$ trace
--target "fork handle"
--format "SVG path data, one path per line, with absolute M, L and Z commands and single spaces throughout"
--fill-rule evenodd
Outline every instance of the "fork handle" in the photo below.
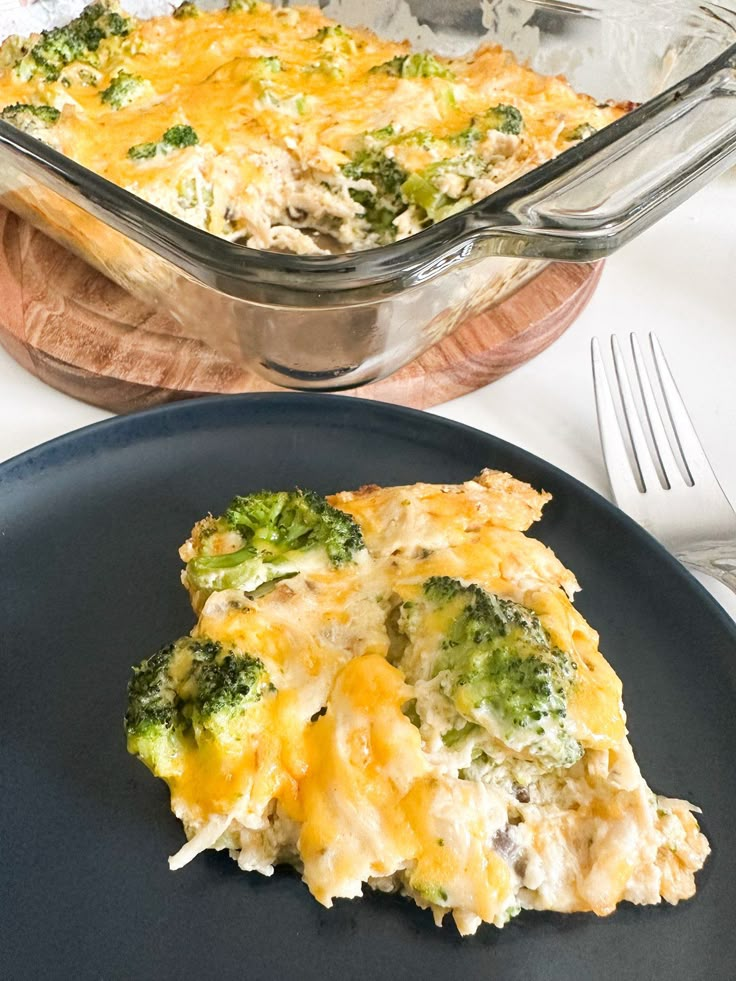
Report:
M 687 566 L 701 573 L 712 577 L 718 580 L 736 593 L 736 542 L 717 542 L 689 548 L 677 553 L 678 558 Z

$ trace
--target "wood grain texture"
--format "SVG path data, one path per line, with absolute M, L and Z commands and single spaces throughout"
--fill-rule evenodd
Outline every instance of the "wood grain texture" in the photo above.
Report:
M 74 397 L 115 412 L 128 412 L 169 401 L 205 394 L 280 390 L 254 373 L 226 359 L 201 342 L 176 336 L 177 326 L 169 317 L 148 307 L 12 213 L 0 208 L 0 342 L 21 365 L 50 385 Z M 552 264 L 498 306 L 463 323 L 455 332 L 387 379 L 344 393 L 421 408 L 439 403 L 477 389 L 528 361 L 560 336 L 586 305 L 601 275 L 602 263 L 590 264 Z

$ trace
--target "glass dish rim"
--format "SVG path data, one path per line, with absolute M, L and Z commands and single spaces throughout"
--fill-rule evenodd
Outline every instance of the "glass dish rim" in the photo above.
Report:
M 452 256 L 468 251 L 478 240 L 492 236 L 494 228 L 524 230 L 523 224 L 513 213 L 514 204 L 541 191 L 601 151 L 617 145 L 678 98 L 682 90 L 697 84 L 736 59 L 736 12 L 713 2 L 684 2 L 683 9 L 708 13 L 733 33 L 734 41 L 708 62 L 593 135 L 505 185 L 464 210 L 406 238 L 370 249 L 325 255 L 298 255 L 255 248 L 225 239 L 178 219 L 33 137 L 0 120 L 0 146 L 23 158 L 46 186 L 66 185 L 73 193 L 69 200 L 117 231 L 165 259 L 200 282 L 217 281 L 217 289 L 238 296 L 234 284 L 336 293 L 399 281 L 417 284 L 433 276 L 433 266 L 438 273 Z M 526 253 L 501 249 L 497 254 L 521 258 Z M 590 227 L 581 221 L 578 232 L 590 234 Z M 230 288 L 223 289 L 222 279 L 230 280 Z

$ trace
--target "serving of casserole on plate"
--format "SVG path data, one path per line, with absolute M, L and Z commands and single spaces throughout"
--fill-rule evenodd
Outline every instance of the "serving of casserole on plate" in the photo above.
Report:
M 206 849 L 227 850 L 243 870 L 272 875 L 276 864 L 293 864 L 320 903 L 361 896 L 364 883 L 384 892 L 400 891 L 433 913 L 438 926 L 450 911 L 461 934 L 474 933 L 482 921 L 501 927 L 524 908 L 610 914 L 621 901 L 645 904 L 689 898 L 709 850 L 689 803 L 655 795 L 645 784 L 627 740 L 620 681 L 598 650 L 598 637 L 569 601 L 578 584 L 547 547 L 524 534 L 550 497 L 502 472 L 488 470 L 461 485 L 370 486 L 324 498 L 312 491 L 265 491 L 235 498 L 221 517 L 204 517 L 182 549 L 183 577 L 199 619 L 195 629 L 132 669 L 126 718 L 128 748 L 169 784 L 173 812 L 183 821 L 189 840 L 169 862 L 177 870 Z

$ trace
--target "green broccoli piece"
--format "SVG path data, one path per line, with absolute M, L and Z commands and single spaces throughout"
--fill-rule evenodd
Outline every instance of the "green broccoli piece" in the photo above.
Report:
M 162 144 L 154 142 L 144 142 L 130 147 L 127 152 L 127 156 L 131 159 L 138 160 L 154 158 L 160 150 Z
M 131 146 L 126 153 L 128 157 L 135 160 L 150 159 L 156 156 L 167 154 L 175 150 L 189 147 L 200 143 L 197 134 L 190 125 L 178 124 L 166 130 L 163 135 L 161 140 L 157 142 L 145 142 Z
M 462 130 L 449 136 L 447 139 L 450 144 L 466 149 L 470 149 L 482 141 L 485 134 L 483 130 L 473 121 L 469 126 Z
M 458 156 L 435 162 L 422 170 L 409 176 L 400 189 L 406 201 L 419 207 L 425 211 L 428 218 L 433 222 L 439 221 L 463 209 L 472 203 L 472 198 L 466 194 L 467 184 L 470 179 L 481 176 L 485 170 L 485 165 L 481 158 L 468 151 Z M 443 175 L 453 175 L 462 178 L 456 197 L 448 194 L 441 189 Z
M 0 113 L 0 119 L 27 131 L 33 126 L 47 127 L 55 124 L 60 116 L 60 110 L 45 104 L 36 105 L 17 103 L 6 107 Z
M 382 240 L 391 240 L 395 234 L 393 223 L 394 218 L 405 209 L 406 203 L 400 190 L 408 175 L 395 160 L 387 156 L 381 147 L 367 145 L 364 149 L 359 150 L 350 162 L 342 167 L 342 173 L 351 180 L 367 180 L 373 185 L 373 189 L 365 189 L 351 188 L 349 192 L 352 199 L 363 208 L 366 221 Z
M 401 191 L 405 200 L 421 208 L 432 222 L 439 221 L 461 210 L 471 203 L 471 199 L 463 197 L 455 199 L 445 194 L 426 176 L 422 173 L 411 174 L 401 187 Z
M 177 185 L 177 201 L 180 206 L 185 209 L 191 209 L 202 205 L 207 209 L 211 208 L 214 199 L 212 189 L 210 185 L 205 183 L 193 176 L 181 178 Z
M 438 906 L 446 905 L 448 901 L 448 895 L 444 887 L 435 883 L 427 883 L 411 875 L 409 878 L 409 886 L 419 897 L 428 903 Z
M 87 7 L 80 15 L 65 26 L 42 32 L 40 39 L 15 65 L 16 72 L 25 82 L 37 76 L 47 81 L 57 81 L 63 68 L 76 61 L 82 60 L 93 64 L 98 60 L 96 54 L 102 42 L 108 38 L 129 36 L 134 26 L 134 21 L 121 13 L 115 3 L 102 0 Z
M 410 55 L 397 56 L 384 63 L 374 66 L 370 69 L 369 74 L 384 74 L 404 78 L 434 77 L 454 79 L 455 75 L 449 68 L 438 61 L 431 53 L 415 53 Z
M 185 581 L 198 602 L 214 591 L 235 588 L 248 592 L 297 574 L 314 560 L 325 560 L 335 568 L 353 561 L 364 545 L 360 528 L 351 516 L 330 506 L 324 498 L 312 491 L 297 490 L 292 492 L 263 491 L 233 498 L 222 517 L 205 519 L 194 528 L 192 543 L 195 554 L 187 563 Z
M 562 134 L 562 138 L 570 142 L 574 142 L 583 140 L 595 134 L 598 130 L 591 124 L 586 122 L 580 124 L 576 127 L 563 130 Z
M 17 103 L 6 107 L 0 112 L 0 119 L 33 137 L 54 146 L 51 131 L 60 116 L 60 111 L 52 106 L 41 104 L 37 105 Z
M 188 748 L 214 746 L 224 751 L 235 748 L 243 734 L 243 727 L 239 724 L 250 705 L 274 689 L 270 683 L 263 664 L 258 658 L 235 650 L 210 639 L 186 636 L 163 648 L 134 668 L 129 684 L 125 725 L 128 751 L 139 757 L 154 774 L 161 777 L 176 776 L 181 770 L 183 753 Z
M 388 125 L 379 129 L 366 132 L 363 136 L 363 140 L 367 146 L 374 147 L 387 145 L 393 139 L 396 137 L 396 132 L 392 124 Z
M 323 26 L 307 40 L 318 42 L 323 53 L 328 53 L 334 56 L 348 56 L 355 53 L 358 46 L 352 34 L 345 30 L 340 24 Z
M 404 625 L 412 643 L 427 629 L 424 624 L 437 622 L 438 614 L 444 624 L 433 660 L 427 670 L 429 678 L 438 678 L 441 690 L 453 703 L 461 718 L 480 727 L 521 755 L 549 765 L 570 766 L 581 756 L 581 747 L 568 731 L 567 701 L 576 677 L 576 665 L 565 653 L 552 644 L 538 617 L 530 610 L 512 601 L 500 598 L 475 585 L 467 585 L 448 577 L 432 577 L 424 583 L 422 600 L 414 603 L 404 617 Z M 473 730 L 454 728 L 444 744 L 451 746 Z
M 481 121 L 485 128 L 499 131 L 506 134 L 517 135 L 521 133 L 523 126 L 523 118 L 521 112 L 514 106 L 504 104 L 500 104 L 490 108 L 481 116 Z
M 101 100 L 117 111 L 129 105 L 150 88 L 150 83 L 140 76 L 131 74 L 121 69 L 111 81 L 110 85 L 100 93 Z
M 438 138 L 428 130 L 418 128 L 407 132 L 395 137 L 392 141 L 393 145 L 404 145 L 417 146 L 425 149 L 429 149 L 438 142 Z
M 435 576 L 427 580 L 424 585 L 423 590 L 426 597 L 436 606 L 443 606 L 448 604 L 459 597 L 463 596 L 466 587 L 458 580 L 447 576 Z
M 478 727 L 475 723 L 466 722 L 459 728 L 453 728 L 448 730 L 442 734 L 442 741 L 445 746 L 452 748 L 463 742 L 470 734 L 477 733 Z
M 229 13 L 242 12 L 252 13 L 258 5 L 257 0 L 228 0 L 227 6 L 226 8 Z
M 523 128 L 523 116 L 517 108 L 509 105 L 500 104 L 490 108 L 480 116 L 474 117 L 466 128 L 448 138 L 450 143 L 467 149 L 482 141 L 491 129 L 512 135 L 519 135 Z
M 507 923 L 514 918 L 520 914 L 522 908 L 519 904 L 515 904 L 508 907 L 504 912 L 504 923 Z
M 309 40 L 315 40 L 321 43 L 327 40 L 337 38 L 352 39 L 352 36 L 339 24 L 325 26 L 319 29 Z
M 196 18 L 202 15 L 198 6 L 190 0 L 185 0 L 180 5 L 176 7 L 172 14 L 175 19 L 185 19 Z
M 175 149 L 189 147 L 198 144 L 199 140 L 197 135 L 193 128 L 189 125 L 183 124 L 179 124 L 168 129 L 163 133 L 162 142 L 166 148 Z

